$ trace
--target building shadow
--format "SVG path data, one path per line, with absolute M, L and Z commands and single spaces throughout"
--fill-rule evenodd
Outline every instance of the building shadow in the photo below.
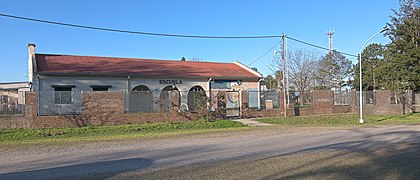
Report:
M 108 161 L 94 162 L 95 163 L 78 164 L 66 166 L 44 169 L 38 170 L 17 172 L 13 173 L 8 173 L 0 174 L 0 179 L 59 179 L 79 179 L 86 178 L 87 176 L 91 179 L 103 179 L 111 177 L 117 174 L 135 170 L 138 170 L 146 168 L 152 165 L 153 161 L 148 159 L 142 158 L 131 158 L 129 159 L 124 159 Z

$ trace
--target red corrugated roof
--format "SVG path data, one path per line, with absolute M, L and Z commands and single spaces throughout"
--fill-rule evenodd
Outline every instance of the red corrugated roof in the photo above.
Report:
M 234 77 L 251 78 L 257 78 L 260 77 L 234 63 L 195 62 L 184 61 L 143 59 L 127 58 L 100 57 L 92 56 L 59 55 L 49 54 L 36 54 L 37 68 L 37 72 L 42 73 L 65 74 L 98 74 L 135 75 L 149 77 L 201 77 L 224 78 Z

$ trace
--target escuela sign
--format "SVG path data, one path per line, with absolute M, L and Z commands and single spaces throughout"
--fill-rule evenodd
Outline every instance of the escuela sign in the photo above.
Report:
M 182 80 L 159 80 L 159 83 L 162 84 L 182 84 Z

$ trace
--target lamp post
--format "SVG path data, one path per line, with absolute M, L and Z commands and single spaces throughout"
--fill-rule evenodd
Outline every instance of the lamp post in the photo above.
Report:
M 363 93 L 362 84 L 362 53 L 365 47 L 369 41 L 379 34 L 384 33 L 382 32 L 386 31 L 390 29 L 387 27 L 383 28 L 383 29 L 376 33 L 365 42 L 361 49 L 359 53 L 359 94 L 360 116 L 359 123 L 362 124 L 364 123 L 363 116 L 363 98 L 362 91 Z

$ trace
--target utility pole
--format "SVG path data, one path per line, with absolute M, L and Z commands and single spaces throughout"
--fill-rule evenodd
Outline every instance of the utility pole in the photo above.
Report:
M 287 109 L 286 94 L 285 77 L 285 36 L 283 32 L 281 37 L 282 39 L 282 86 L 283 98 L 284 112 L 284 116 L 287 116 L 287 112 L 286 114 Z
M 289 87 L 289 76 L 288 72 L 289 64 L 288 45 L 287 36 L 286 34 L 285 45 L 285 54 L 286 52 L 285 64 L 286 82 L 286 88 L 287 102 L 287 106 L 289 109 L 290 105 L 290 99 L 289 90 L 290 92 Z

